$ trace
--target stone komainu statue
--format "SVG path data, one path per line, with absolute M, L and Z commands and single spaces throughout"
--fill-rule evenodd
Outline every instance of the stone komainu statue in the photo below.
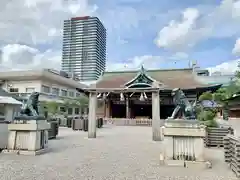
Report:
M 173 101 L 176 106 L 172 114 L 171 119 L 174 119 L 182 117 L 183 119 L 192 120 L 196 120 L 196 114 L 195 105 L 193 105 L 189 102 L 187 98 L 183 92 L 180 88 L 176 88 L 172 90 Z
M 39 99 L 38 101 L 39 97 L 39 93 L 37 92 L 32 92 L 27 101 L 23 106 L 20 113 L 21 113 L 21 115 L 29 116 L 33 116 L 35 117 L 39 116 L 39 112 L 38 107 Z

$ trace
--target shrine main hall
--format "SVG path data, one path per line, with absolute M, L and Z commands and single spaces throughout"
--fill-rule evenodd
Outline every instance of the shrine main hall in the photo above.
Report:
M 105 72 L 94 85 L 92 85 L 83 91 L 96 94 L 98 101 L 95 112 L 97 117 L 108 118 L 125 118 L 129 119 L 136 118 L 153 119 L 153 111 L 154 99 L 157 104 L 156 108 L 160 108 L 155 112 L 159 112 L 160 119 L 165 119 L 171 116 L 174 109 L 173 99 L 170 92 L 175 88 L 181 88 L 190 102 L 195 101 L 203 92 L 210 91 L 214 92 L 221 87 L 221 84 L 213 84 L 209 85 L 199 80 L 205 74 L 197 73 L 193 68 L 184 69 L 148 70 L 143 67 L 136 71 L 127 71 Z M 153 92 L 157 92 L 158 96 L 153 96 Z

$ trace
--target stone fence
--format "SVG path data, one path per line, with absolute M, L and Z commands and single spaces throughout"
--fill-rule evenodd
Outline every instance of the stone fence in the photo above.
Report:
M 104 124 L 112 124 L 118 126 L 152 126 L 152 119 L 139 119 L 117 118 L 104 118 Z
M 238 176 L 236 177 L 240 177 L 240 138 L 230 134 L 228 134 L 228 135 L 224 137 L 224 152 L 225 162 L 227 162 L 232 171 Z
M 234 134 L 234 132 L 233 128 L 229 127 L 213 128 L 215 127 L 206 127 L 206 137 L 204 139 L 205 145 L 208 147 L 223 147 L 223 138 L 228 134 Z
M 1 150 L 6 148 L 8 143 L 8 126 L 9 122 L 2 120 L 0 120 L 0 152 Z

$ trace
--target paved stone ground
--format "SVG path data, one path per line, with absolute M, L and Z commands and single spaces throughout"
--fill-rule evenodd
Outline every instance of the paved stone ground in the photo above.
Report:
M 229 123 L 231 124 L 235 131 L 234 130 L 235 134 L 235 135 L 240 136 L 240 119 L 233 119 L 235 120 L 230 120 Z
M 133 180 L 135 179 L 140 180 L 155 179 L 168 180 L 233 180 L 237 179 L 233 173 L 229 170 L 223 161 L 223 155 L 221 151 L 216 149 L 209 150 L 209 155 L 213 163 L 213 169 L 204 170 L 189 168 L 163 167 L 159 165 L 159 159 L 160 143 L 151 141 L 151 128 L 147 127 L 113 127 L 109 126 L 98 131 L 98 139 L 87 140 L 87 133 L 79 131 L 72 131 L 71 129 L 63 128 L 60 129 L 60 134 L 58 139 L 49 141 L 50 145 L 50 152 L 43 155 L 34 157 L 30 156 L 24 156 L 4 154 L 0 154 L 0 180 L 55 180 L 94 180 Z

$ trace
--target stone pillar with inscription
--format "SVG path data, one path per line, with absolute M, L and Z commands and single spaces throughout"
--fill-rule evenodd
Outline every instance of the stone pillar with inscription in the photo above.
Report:
M 89 106 L 88 123 L 88 138 L 96 138 L 96 114 L 97 98 L 97 93 L 95 92 L 91 92 L 89 96 Z
M 163 139 L 163 135 L 161 131 L 160 124 L 161 126 L 160 119 L 160 99 L 159 90 L 157 90 L 152 92 L 152 140 L 155 141 L 161 141 Z M 153 82 L 152 87 L 153 88 L 159 88 L 159 86 L 157 82 Z

